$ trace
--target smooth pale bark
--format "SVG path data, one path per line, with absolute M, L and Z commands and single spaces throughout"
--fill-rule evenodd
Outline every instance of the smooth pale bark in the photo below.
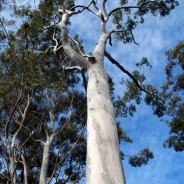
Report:
M 28 172 L 26 161 L 24 156 L 22 154 L 21 157 L 22 158 L 24 173 L 23 171 L 24 175 L 23 173 L 24 177 L 24 183 L 22 184 L 28 184 L 28 175 L 27 170 Z
M 68 12 L 64 10 L 59 10 L 62 14 L 62 19 L 60 25 L 62 33 L 62 38 L 63 46 L 65 53 L 77 64 L 81 64 L 84 68 L 87 64 L 88 77 L 87 96 L 87 104 L 88 108 L 87 119 L 87 128 L 88 132 L 87 141 L 87 167 L 86 169 L 87 173 L 86 184 L 125 184 L 125 179 L 121 161 L 120 152 L 117 129 L 114 110 L 111 99 L 109 90 L 108 77 L 104 67 L 104 53 L 107 39 L 109 38 L 109 34 L 105 30 L 105 23 L 102 22 L 102 34 L 97 45 L 96 46 L 93 55 L 97 61 L 95 62 L 86 64 L 87 60 L 83 58 L 72 49 L 68 40 L 68 33 L 67 29 L 66 24 L 68 17 Z
M 18 183 L 16 182 L 17 178 L 16 173 L 17 162 L 16 158 L 15 147 L 17 139 L 17 137 L 21 130 L 23 126 L 23 122 L 24 123 L 28 108 L 30 104 L 30 101 L 29 96 L 28 94 L 27 104 L 25 108 L 24 109 L 23 114 L 20 110 L 21 117 L 22 115 L 22 120 L 21 120 L 19 128 L 17 130 L 13 136 L 11 146 L 10 143 L 11 142 L 7 141 L 9 144 L 9 156 L 11 168 L 11 179 L 13 184 L 14 184 Z
M 8 158 L 10 158 L 11 172 L 11 176 L 12 184 L 16 184 L 16 175 L 15 162 L 14 148 L 12 149 L 11 150 L 10 157 Z
M 48 171 L 49 158 L 50 154 L 49 152 L 51 144 L 53 139 L 50 140 L 49 137 L 48 139 L 44 144 L 43 154 L 42 161 L 40 176 L 39 184 L 45 184 L 47 183 Z
M 125 180 L 120 156 L 119 145 L 114 109 L 111 99 L 109 91 L 108 77 L 103 64 L 104 56 L 105 44 L 108 37 L 107 33 L 102 35 L 94 51 L 94 55 L 97 61 L 97 62 L 89 67 L 88 72 L 88 79 L 89 77 L 87 92 L 88 113 L 87 128 L 88 132 L 87 143 L 87 184 L 125 184 Z

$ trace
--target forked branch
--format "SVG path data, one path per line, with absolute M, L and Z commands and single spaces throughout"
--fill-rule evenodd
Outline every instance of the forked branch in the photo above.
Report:
M 129 76 L 141 91 L 145 92 L 147 94 L 155 97 L 161 101 L 164 102 L 164 100 L 160 98 L 160 97 L 155 94 L 148 91 L 141 86 L 141 85 L 134 76 L 121 65 L 120 64 L 120 63 L 113 58 L 112 57 L 106 50 L 105 53 L 104 53 L 107 58 L 108 58 L 111 63 L 116 65 L 121 71 Z
M 87 10 L 91 12 L 95 15 L 98 16 L 98 13 L 97 13 L 91 9 L 89 8 L 93 2 L 95 0 L 91 0 L 91 1 L 87 6 L 79 5 L 73 6 L 69 11 L 71 16 L 72 15 L 81 13 L 85 10 Z M 78 8 L 82 8 L 81 9 L 77 11 L 73 11 Z

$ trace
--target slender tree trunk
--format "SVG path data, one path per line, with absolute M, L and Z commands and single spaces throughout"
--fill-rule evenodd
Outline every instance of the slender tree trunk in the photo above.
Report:
M 118 137 L 114 109 L 111 99 L 109 91 L 108 77 L 106 72 L 104 68 L 104 62 L 103 64 L 104 56 L 105 45 L 108 35 L 103 33 L 94 51 L 94 55 L 96 59 L 96 63 L 91 65 L 88 70 L 88 79 L 89 77 L 87 92 L 88 113 L 87 128 L 88 132 L 87 145 L 87 184 L 125 184 L 125 180 L 121 161 Z
M 28 184 L 28 177 L 27 170 L 28 172 L 26 161 L 24 156 L 22 154 L 21 156 L 23 164 L 23 167 L 24 171 L 23 169 L 24 177 L 24 183 L 22 184 Z
M 46 141 L 44 145 L 43 155 L 41 168 L 40 177 L 39 184 L 46 184 L 47 182 L 48 171 L 49 157 L 50 153 L 49 152 L 50 146 L 52 142 L 53 141 L 49 139 L 49 140 Z
M 10 150 L 10 158 L 11 172 L 11 176 L 12 184 L 16 184 L 16 175 L 15 162 L 14 149 L 14 148 Z

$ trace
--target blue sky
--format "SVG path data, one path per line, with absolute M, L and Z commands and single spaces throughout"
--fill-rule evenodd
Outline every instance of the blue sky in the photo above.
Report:
M 149 147 L 154 153 L 154 159 L 151 160 L 148 165 L 143 166 L 140 168 L 134 168 L 130 166 L 126 159 L 123 163 L 127 184 L 180 184 L 184 183 L 184 153 L 178 153 L 171 149 L 166 149 L 162 147 L 163 141 L 169 137 L 169 130 L 166 124 L 155 116 L 154 116 L 150 106 L 146 106 L 143 102 L 138 108 L 136 114 L 132 117 L 121 120 L 121 126 L 125 129 L 128 134 L 134 141 L 134 143 L 130 144 L 125 143 L 121 144 L 121 148 L 127 155 L 136 154 L 141 148 Z M 164 18 L 147 16 L 145 23 L 142 25 L 138 26 L 134 33 L 135 38 L 139 45 L 139 46 L 133 44 L 125 45 L 121 43 L 113 45 L 113 48 L 107 47 L 107 49 L 115 59 L 117 59 L 123 66 L 131 71 L 135 70 L 135 63 L 139 62 L 142 57 L 147 57 L 153 67 L 151 71 L 144 71 L 147 78 L 146 83 L 161 86 L 165 79 L 164 68 L 168 61 L 165 55 L 166 51 L 175 47 L 179 41 L 184 40 L 184 2 L 180 0 L 180 6 L 175 9 L 170 15 Z M 84 42 L 85 47 L 88 52 L 92 50 L 94 47 L 99 35 L 98 25 L 99 21 L 92 16 L 84 15 L 86 16 L 79 15 L 75 18 L 72 19 L 72 24 L 69 32 L 74 34 L 78 32 L 80 37 Z M 108 71 L 117 83 L 121 78 L 126 76 L 119 71 L 116 67 L 111 65 L 107 62 L 106 67 Z M 118 94 L 122 93 L 122 87 L 118 85 L 117 92 Z M 83 1 L 77 0 L 80 4 Z M 137 1 L 131 1 L 132 4 Z M 111 7 L 115 4 L 112 2 Z M 82 35 L 85 35 L 84 40 Z

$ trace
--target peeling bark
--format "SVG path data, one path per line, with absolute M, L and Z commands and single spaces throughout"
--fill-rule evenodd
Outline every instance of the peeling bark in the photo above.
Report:
M 104 20 L 102 20 L 101 29 L 102 33 L 93 53 L 93 57 L 95 58 L 95 62 L 88 62 L 89 64 L 87 68 L 88 74 L 87 99 L 87 105 L 88 111 L 87 116 L 87 129 L 88 133 L 87 142 L 87 161 L 86 176 L 87 174 L 86 183 L 89 184 L 125 184 L 125 180 L 120 153 L 117 129 L 114 108 L 111 100 L 108 81 L 109 77 L 105 70 L 104 65 L 104 55 L 106 43 L 110 35 L 106 33 Z M 68 41 L 68 33 L 66 23 L 68 16 L 68 12 L 60 10 L 62 11 L 62 19 L 60 25 L 62 33 L 63 47 L 66 54 L 77 64 L 81 65 L 85 64 L 86 60 L 80 55 L 75 52 L 70 45 Z

